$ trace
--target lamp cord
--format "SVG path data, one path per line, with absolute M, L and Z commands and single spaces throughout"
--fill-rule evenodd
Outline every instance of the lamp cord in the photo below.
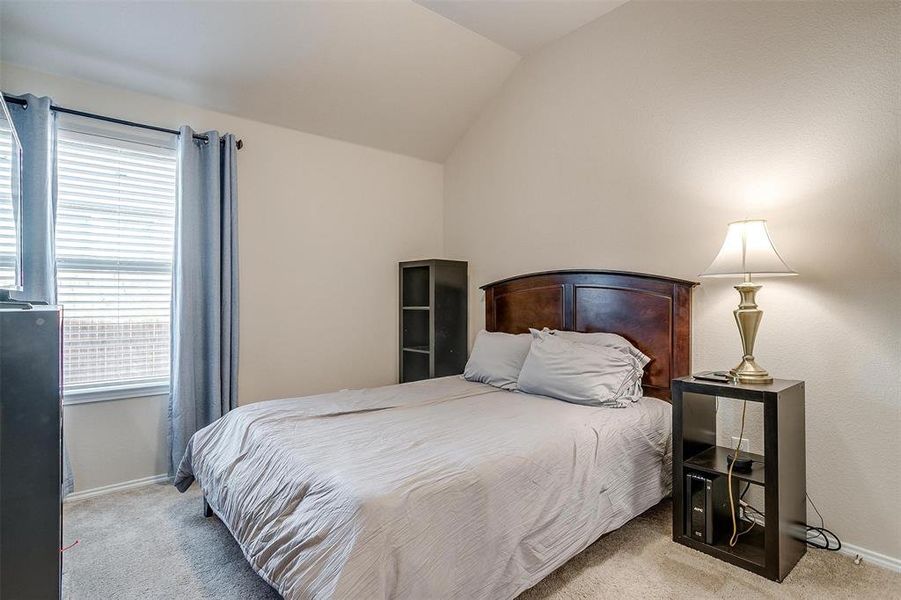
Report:
M 744 430 L 747 404 L 747 401 L 743 401 L 740 431 L 737 445 L 733 454 L 733 459 L 729 466 L 727 477 L 727 483 L 733 531 L 729 541 L 729 546 L 734 547 L 737 543 L 740 536 L 748 532 L 753 526 L 753 520 L 751 527 L 739 533 L 734 500 L 732 481 L 733 470 L 740 454 L 740 448 Z

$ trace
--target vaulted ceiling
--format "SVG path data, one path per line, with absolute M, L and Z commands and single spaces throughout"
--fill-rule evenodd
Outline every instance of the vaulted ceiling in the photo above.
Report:
M 527 1 L 469 0 L 300 1 L 288 2 L 250 1 L 184 2 L 1 0 L 0 5 L 0 61 L 156 95 L 243 117 L 441 162 L 524 55 L 615 8 L 625 0 L 533 0 Z
M 413 0 L 420 4 L 477 33 L 519 54 L 524 56 L 596 19 L 623 4 L 628 0 Z

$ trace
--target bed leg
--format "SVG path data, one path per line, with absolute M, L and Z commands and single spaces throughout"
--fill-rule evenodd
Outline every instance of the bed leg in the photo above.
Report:
M 203 516 L 206 518 L 213 516 L 213 512 L 210 506 L 206 500 L 205 495 L 203 498 Z

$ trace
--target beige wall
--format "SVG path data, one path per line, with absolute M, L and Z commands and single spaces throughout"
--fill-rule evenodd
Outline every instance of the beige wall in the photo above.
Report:
M 397 261 L 435 256 L 442 253 L 442 165 L 230 116 L 126 91 L 3 65 L 0 78 L 4 92 L 50 95 L 60 105 L 168 127 L 189 124 L 199 131 L 210 129 L 233 132 L 245 141 L 238 160 L 240 299 L 240 402 L 304 395 L 350 387 L 383 385 L 397 381 Z M 165 399 L 142 398 L 66 407 L 64 416 L 77 491 L 154 475 L 166 471 Z
M 168 396 L 153 396 L 64 406 L 64 429 L 71 467 L 76 478 L 76 493 L 102 487 L 165 474 L 168 468 L 167 451 L 168 422 L 167 417 Z
M 505 276 L 553 268 L 611 268 L 695 278 L 715 256 L 729 221 L 750 217 L 767 218 L 778 249 L 801 277 L 767 280 L 758 298 L 766 313 L 758 340 L 758 359 L 778 377 L 806 379 L 808 489 L 830 526 L 848 543 L 901 558 L 901 520 L 896 509 L 901 492 L 901 470 L 893 463 L 901 454 L 901 191 L 899 184 L 899 84 L 901 5 L 884 3 L 642 2 L 630 2 L 524 60 L 445 164 L 445 241 L 448 257 L 471 260 L 471 333 L 482 327 L 484 306 L 477 285 Z M 694 369 L 730 368 L 739 359 L 739 341 L 731 313 L 738 299 L 730 281 L 706 280 L 694 295 Z M 752 425 L 752 446 L 759 447 L 759 427 Z

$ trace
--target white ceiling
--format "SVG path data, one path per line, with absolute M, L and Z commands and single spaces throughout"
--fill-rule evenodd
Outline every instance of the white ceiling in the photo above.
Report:
M 190 2 L 0 0 L 0 60 L 52 73 L 127 88 L 243 117 L 441 162 L 520 60 L 520 54 L 565 34 L 623 2 L 615 0 L 534 0 L 519 2 L 460 0 L 308 1 L 271 2 L 258 0 Z
M 413 0 L 420 4 L 477 33 L 523 56 L 573 31 L 623 4 L 628 0 Z

